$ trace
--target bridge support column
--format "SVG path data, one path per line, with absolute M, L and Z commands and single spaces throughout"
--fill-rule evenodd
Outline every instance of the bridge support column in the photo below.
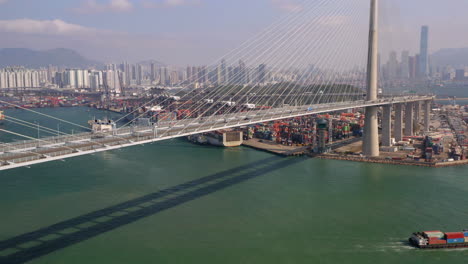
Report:
M 414 118 L 415 122 L 419 123 L 421 120 L 421 106 L 420 101 L 418 101 L 414 103 L 415 109 L 414 116 L 415 114 Z
M 364 134 L 363 139 L 363 153 L 365 156 L 372 157 L 379 156 L 379 139 L 378 134 L 378 117 L 377 113 L 378 111 L 378 107 L 366 107 L 365 114 Z
M 420 101 L 418 101 L 414 103 L 414 123 L 415 127 L 413 131 L 414 131 L 414 134 L 419 135 L 419 134 L 421 130 L 421 105 Z
M 429 132 L 430 122 L 431 103 L 431 101 L 425 101 L 424 104 L 424 133 L 427 134 Z
M 391 146 L 391 119 L 392 107 L 391 105 L 387 105 L 382 107 L 383 112 L 382 119 L 382 146 Z
M 403 137 L 403 105 L 401 104 L 396 104 L 395 107 L 395 112 L 394 131 L 395 139 L 397 142 L 402 141 Z
M 414 104 L 412 103 L 407 103 L 405 109 L 405 123 L 404 136 L 412 136 L 414 135 L 413 131 L 414 127 L 414 119 L 413 121 L 414 115 Z

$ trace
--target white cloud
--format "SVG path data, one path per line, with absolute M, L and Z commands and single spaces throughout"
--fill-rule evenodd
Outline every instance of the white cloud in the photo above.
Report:
M 82 6 L 74 9 L 76 12 L 81 13 L 90 13 L 113 12 L 127 12 L 132 10 L 134 6 L 133 5 L 129 0 L 110 0 L 106 3 L 100 3 L 95 0 L 86 0 L 82 5 Z
M 271 0 L 271 2 L 276 8 L 289 12 L 295 12 L 302 11 L 303 7 L 302 5 L 298 3 L 294 0 Z
M 201 0 L 164 0 L 156 1 L 146 0 L 142 2 L 143 7 L 148 8 L 158 8 L 171 7 L 190 6 L 197 5 L 201 4 Z
M 54 20 L 44 20 L 22 19 L 17 19 L 15 20 L 0 20 L 0 32 L 12 33 L 33 34 L 58 35 L 67 35 L 86 34 L 95 33 L 98 31 L 95 29 L 84 27 L 80 25 L 72 24 L 66 22 L 58 19 Z

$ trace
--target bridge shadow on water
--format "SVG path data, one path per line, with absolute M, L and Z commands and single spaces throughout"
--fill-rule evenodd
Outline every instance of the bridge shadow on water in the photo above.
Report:
M 10 264 L 23 263 L 86 240 L 128 224 L 132 223 L 140 219 L 151 216 L 163 211 L 191 201 L 229 187 L 266 174 L 273 171 L 295 164 L 305 159 L 299 158 L 283 158 L 275 156 L 230 169 L 191 181 L 115 205 L 61 222 L 27 233 L 22 234 L 0 242 L 0 264 Z

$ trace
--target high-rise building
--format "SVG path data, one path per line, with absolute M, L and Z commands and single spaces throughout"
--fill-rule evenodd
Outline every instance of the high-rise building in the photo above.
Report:
M 99 91 L 101 87 L 103 84 L 102 76 L 102 72 L 100 71 L 91 71 L 89 74 L 89 79 L 90 83 L 89 87 L 90 87 L 92 91 Z
M 199 82 L 204 84 L 208 83 L 207 67 L 205 66 L 200 66 L 198 70 L 198 76 Z
M 390 80 L 394 80 L 395 79 L 398 77 L 398 66 L 397 53 L 394 51 L 393 50 L 390 54 L 389 59 L 387 66 L 387 72 L 388 70 L 387 76 Z
M 410 51 L 403 51 L 401 55 L 401 78 L 403 79 L 407 79 L 410 77 L 409 52 Z
M 131 72 L 130 76 L 130 80 L 132 81 L 137 79 L 137 70 L 136 65 L 131 65 L 130 68 L 130 72 Z
M 82 70 L 77 70 L 75 71 L 76 75 L 76 88 L 84 88 L 84 71 Z
M 130 66 L 126 61 L 124 64 L 124 70 L 123 68 L 124 74 L 125 85 L 128 86 L 131 84 L 131 70 Z
M 7 74 L 6 72 L 0 71 L 0 89 L 8 88 L 7 87 Z
M 225 59 L 222 59 L 221 62 L 222 81 L 223 84 L 226 84 L 228 81 L 228 75 L 227 68 L 227 64 Z
M 217 85 L 222 85 L 224 83 L 223 74 L 222 66 L 220 65 L 218 65 L 216 74 L 217 78 L 216 76 L 216 81 Z
M 17 71 L 15 72 L 16 86 L 16 87 L 20 88 L 25 87 L 24 84 L 24 79 L 23 75 L 25 75 L 21 72 Z
M 143 66 L 140 64 L 138 64 L 137 67 L 137 71 L 136 80 L 138 81 L 136 81 L 138 85 L 141 85 L 143 80 Z
M 191 83 L 192 81 L 192 73 L 193 75 L 192 71 L 192 67 L 191 66 L 187 66 L 186 72 L 187 78 L 188 83 Z
M 429 73 L 429 57 L 428 52 L 429 42 L 428 37 L 429 39 L 429 27 L 427 26 L 423 26 L 421 30 L 420 55 L 419 53 L 419 73 L 418 71 L 419 77 L 423 78 L 428 77 Z
M 417 56 L 411 56 L 408 61 L 409 73 L 409 78 L 411 79 L 415 79 L 417 76 L 418 71 L 417 64 L 418 66 L 417 60 Z
M 201 82 L 198 75 L 199 71 L 198 67 L 193 66 L 191 70 L 192 73 L 190 82 L 193 83 L 197 83 Z
M 14 72 L 7 72 L 8 81 L 7 86 L 10 88 L 17 88 L 16 75 Z
M 76 88 L 77 86 L 76 78 L 76 74 L 75 70 L 67 70 L 65 76 L 65 85 L 69 87 L 70 88 Z
M 239 83 L 242 84 L 246 84 L 247 82 L 247 71 L 246 64 L 241 60 L 239 60 L 239 68 L 238 72 L 239 78 Z
M 170 76 L 170 83 L 171 85 L 175 85 L 179 84 L 179 75 L 178 71 L 171 71 Z
M 266 65 L 264 64 L 260 64 L 258 67 L 258 83 L 262 84 L 267 82 L 267 72 Z
M 32 72 L 30 71 L 27 71 L 23 72 L 22 77 L 23 75 L 23 87 L 32 87 Z
M 161 69 L 160 67 L 160 85 L 167 85 L 169 80 L 168 75 L 168 71 L 166 67 L 162 67 Z
M 151 63 L 150 68 L 150 76 L 151 82 L 154 82 L 156 80 L 157 76 L 157 68 L 155 63 Z
M 465 77 L 466 79 L 465 74 L 465 69 L 457 69 L 455 75 L 455 80 L 458 81 L 464 81 L 466 80 Z

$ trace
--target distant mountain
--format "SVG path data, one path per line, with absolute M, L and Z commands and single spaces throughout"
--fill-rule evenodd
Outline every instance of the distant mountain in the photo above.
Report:
M 50 65 L 62 67 L 79 68 L 84 68 L 92 66 L 101 67 L 102 63 L 95 61 L 89 60 L 73 50 L 61 48 L 41 51 L 21 48 L 7 48 L 3 49 L 0 49 L 0 68 L 11 66 L 23 66 L 29 68 L 38 68 Z
M 432 54 L 432 60 L 434 65 L 441 66 L 451 65 L 455 67 L 466 66 L 468 65 L 468 48 L 451 48 L 449 49 L 442 49 Z

